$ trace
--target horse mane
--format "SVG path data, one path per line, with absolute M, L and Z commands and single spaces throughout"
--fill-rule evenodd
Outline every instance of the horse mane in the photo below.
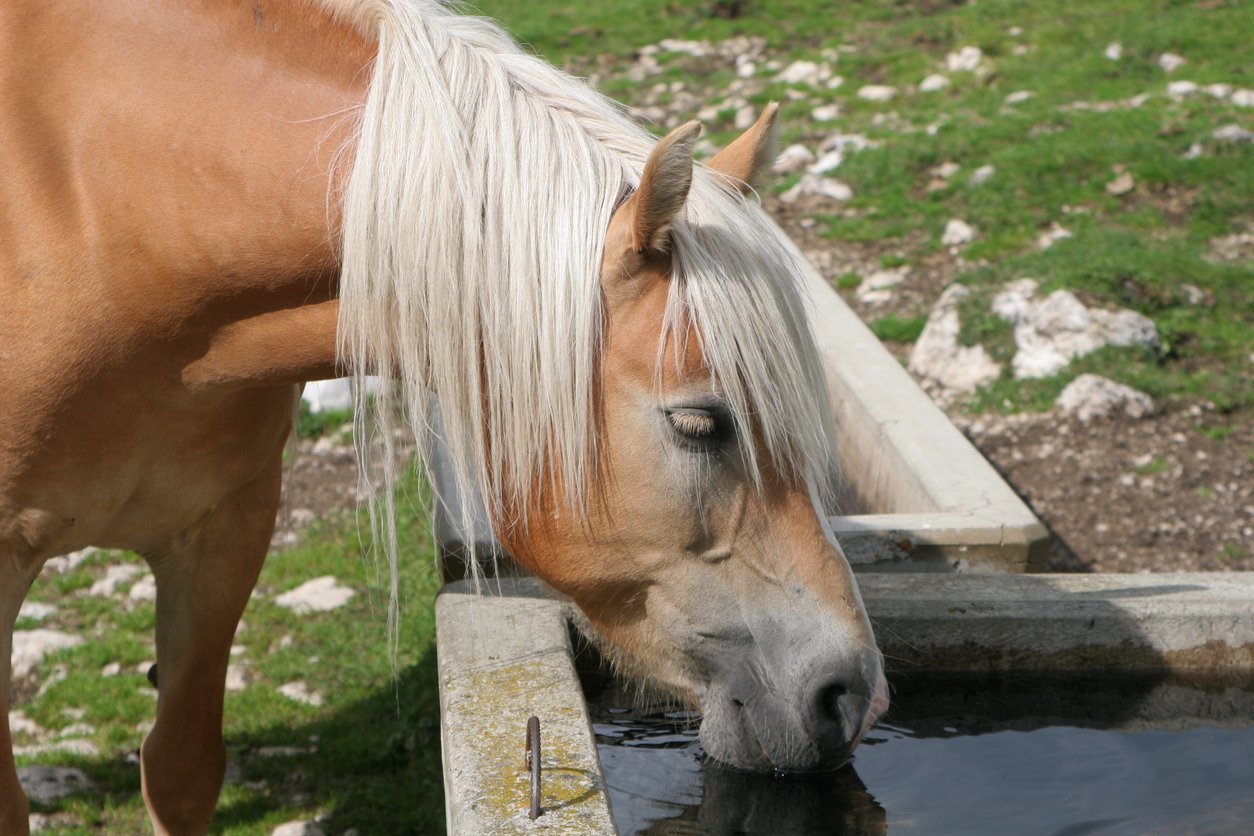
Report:
M 395 601 L 394 448 L 402 421 L 422 440 L 433 426 L 433 400 L 438 401 L 457 485 L 467 495 L 477 489 L 497 526 L 526 523 L 506 516 L 525 510 L 543 478 L 568 488 L 565 496 L 579 498 L 598 472 L 595 395 L 602 322 L 600 266 L 606 231 L 615 206 L 635 187 L 656 140 L 590 86 L 525 52 L 492 21 L 458 14 L 432 0 L 317 0 L 377 40 L 378 50 L 343 199 L 339 358 L 356 378 L 357 438 L 364 458 L 371 434 L 383 442 L 383 484 L 370 491 L 375 535 L 392 568 Z M 824 378 L 797 281 L 802 267 L 776 227 L 725 178 L 698 164 L 685 212 L 672 231 L 673 276 L 658 357 L 669 334 L 696 333 L 712 373 L 739 420 L 741 437 L 760 437 L 763 451 L 785 476 L 808 484 L 819 503 L 834 482 L 833 434 Z M 368 374 L 384 379 L 372 403 L 361 383 Z M 749 473 L 761 484 L 757 450 L 746 444 Z

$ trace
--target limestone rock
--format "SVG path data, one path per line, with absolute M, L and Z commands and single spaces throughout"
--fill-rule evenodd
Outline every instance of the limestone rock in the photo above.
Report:
M 53 605 L 31 600 L 28 600 L 23 602 L 19 610 L 18 616 L 18 620 L 28 619 L 35 621 L 42 621 L 57 612 L 58 608 Z
M 823 197 L 837 201 L 845 201 L 850 199 L 853 194 L 849 186 L 837 180 L 807 173 L 794 187 L 783 193 L 780 197 L 782 203 L 793 203 L 803 196 L 808 195 Z
M 134 564 L 121 564 L 107 567 L 105 576 L 93 584 L 88 591 L 88 595 L 106 597 L 114 595 L 120 585 L 128 582 L 143 571 L 141 566 Z
M 942 245 L 949 247 L 956 247 L 970 242 L 975 238 L 976 230 L 964 221 L 957 219 L 950 219 L 947 223 L 941 238 Z
M 913 348 L 908 365 L 909 370 L 916 375 L 930 379 L 951 390 L 965 392 L 991 382 L 1001 374 L 1001 368 L 982 346 L 962 346 L 957 343 L 960 326 L 958 308 L 959 303 L 970 294 L 970 289 L 961 285 L 951 285 L 941 295 L 931 312 L 924 328 Z
M 1036 283 L 1029 278 L 1008 284 L 993 300 L 992 311 L 1013 324 L 1017 350 L 1012 362 L 1014 376 L 1019 379 L 1048 377 L 1062 370 L 1072 360 L 1108 345 L 1158 348 L 1159 342 L 1156 326 L 1150 319 L 1130 310 L 1109 311 L 1085 306 L 1071 291 L 1057 290 L 1042 300 L 1035 300 Z
M 864 278 L 855 292 L 858 299 L 865 304 L 877 304 L 888 301 L 892 295 L 892 288 L 903 282 L 910 269 L 907 265 L 897 269 L 875 271 Z
M 17 631 L 13 632 L 12 655 L 12 676 L 16 679 L 24 678 L 31 673 L 47 654 L 53 651 L 77 646 L 84 641 L 80 636 L 56 630 L 42 628 L 28 631 Z
M 930 74 L 920 81 L 918 88 L 920 92 L 937 92 L 949 86 L 951 82 L 948 77 L 940 74 Z
M 815 161 L 815 154 L 804 145 L 794 144 L 784 149 L 777 158 L 772 169 L 776 174 L 786 174 L 798 172 L 803 170 Z
M 1078 377 L 1065 387 L 1056 400 L 1055 405 L 1065 414 L 1074 416 L 1084 423 L 1098 417 L 1106 417 L 1119 412 L 1131 418 L 1141 418 L 1153 413 L 1154 401 L 1146 394 L 1127 386 L 1094 374 L 1085 374 Z
M 89 789 L 93 784 L 82 770 L 76 768 L 35 765 L 17 769 L 18 777 L 22 787 L 29 799 L 44 804 L 49 804 L 76 792 Z
M 865 85 L 857 91 L 857 97 L 867 101 L 878 102 L 884 102 L 889 101 L 894 98 L 897 92 L 895 87 L 887 85 Z
M 305 682 L 300 680 L 288 683 L 278 687 L 278 692 L 289 699 L 314 707 L 322 706 L 323 698 L 319 693 L 310 690 Z
M 1123 50 L 1121 43 L 1117 42 L 1109 43 L 1103 52 L 1106 58 L 1113 61 L 1117 61 L 1121 59 Z
M 1158 63 L 1160 67 L 1164 72 L 1171 73 L 1187 63 L 1186 59 L 1178 54 L 1170 53 L 1164 53 L 1159 56 Z
M 949 53 L 946 58 L 946 67 L 951 72 L 973 72 L 979 67 L 983 59 L 983 52 L 976 46 L 966 46 L 955 52 Z
M 279 825 L 271 832 L 271 836 L 323 836 L 324 832 L 323 828 L 316 822 L 308 821 L 291 821 Z
M 986 182 L 995 174 L 996 170 L 994 166 L 986 164 L 975 169 L 968 181 L 970 186 L 979 186 Z
M 274 602 L 299 614 L 333 610 L 343 606 L 355 595 L 354 590 L 340 585 L 334 576 L 323 576 L 309 581 L 277 597 Z

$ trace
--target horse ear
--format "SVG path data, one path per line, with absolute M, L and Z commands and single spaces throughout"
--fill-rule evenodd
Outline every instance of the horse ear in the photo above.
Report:
M 759 185 L 761 177 L 775 157 L 776 137 L 775 123 L 779 105 L 772 101 L 764 109 L 754 124 L 744 133 L 712 158 L 708 163 L 709 168 L 731 179 L 740 190 L 747 194 Z
M 631 243 L 635 252 L 666 251 L 669 241 L 669 230 L 687 198 L 693 175 L 693 147 L 702 130 L 699 123 L 691 121 L 673 130 L 660 141 L 651 154 L 645 166 L 638 189 L 632 197 Z

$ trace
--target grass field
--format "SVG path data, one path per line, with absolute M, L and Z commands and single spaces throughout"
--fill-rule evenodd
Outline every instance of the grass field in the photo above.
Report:
M 732 60 L 692 61 L 681 52 L 660 52 L 661 71 L 641 83 L 625 78 L 636 49 L 669 38 L 718 41 L 741 35 L 765 39 L 766 57 L 784 66 L 796 59 L 827 62 L 845 82 L 837 88 L 782 83 L 764 67 L 741 88 L 740 97 L 759 106 L 773 99 L 784 102 L 781 143 L 813 142 L 835 131 L 866 136 L 879 147 L 849 156 L 835 174 L 854 191 L 852 201 L 817 217 L 817 232 L 835 248 L 869 246 L 885 250 L 895 265 L 918 265 L 944 251 L 939 238 L 948 218 L 963 219 L 979 231 L 955 268 L 956 278 L 976 289 L 964 336 L 985 341 L 998 359 L 1007 360 L 1011 327 L 985 311 L 993 290 L 1010 279 L 1031 276 L 1047 291 L 1068 287 L 1090 304 L 1133 308 L 1154 320 L 1164 343 L 1159 353 L 1112 349 L 1086 358 L 1055 378 L 1024 383 L 1005 377 L 977 394 L 970 406 L 978 410 L 1043 409 L 1072 377 L 1087 370 L 1119 379 L 1166 402 L 1210 400 L 1225 412 L 1254 404 L 1254 266 L 1249 239 L 1234 259 L 1215 254 L 1217 241 L 1254 232 L 1254 156 L 1251 143 L 1216 140 L 1214 130 L 1232 123 L 1250 129 L 1254 110 L 1201 91 L 1177 97 L 1166 94 L 1172 80 L 1254 88 L 1247 41 L 1254 28 L 1254 5 L 1238 2 L 1170 2 L 1139 0 L 1016 2 L 819 2 L 815 0 L 714 0 L 685 4 L 656 0 L 601 4 L 483 0 L 476 7 L 504 21 L 515 35 L 553 61 L 596 72 L 607 92 L 634 106 L 656 98 L 651 88 L 681 84 L 719 112 L 706 126 L 717 145 L 733 137 L 729 89 L 738 81 Z M 925 311 L 872 325 L 885 338 L 908 342 L 918 334 Z M 978 72 L 946 72 L 947 53 L 976 46 L 985 56 Z M 889 102 L 864 101 L 856 92 L 867 84 L 892 85 L 898 94 Z M 1055 223 L 1072 235 L 1043 251 L 1036 242 Z M 919 81 L 939 71 L 952 83 L 940 92 L 920 92 Z M 809 117 L 813 107 L 832 104 L 840 108 L 837 119 L 819 124 Z M 1130 174 L 1135 187 L 1120 196 L 1105 189 L 1122 171 Z M 1183 56 L 1187 63 L 1169 74 L 1158 63 L 1164 52 Z M 931 172 L 946 161 L 960 164 L 959 172 L 939 183 Z M 996 172 L 977 186 L 973 174 L 987 165 Z M 1116 42 L 1122 49 L 1118 61 L 1104 54 Z M 781 192 L 795 182 L 795 175 L 774 185 Z M 613 56 L 593 65 L 592 55 Z

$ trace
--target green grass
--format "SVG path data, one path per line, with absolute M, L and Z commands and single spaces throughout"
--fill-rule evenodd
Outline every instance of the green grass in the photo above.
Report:
M 890 314 L 870 322 L 870 328 L 877 338 L 884 341 L 889 341 L 910 343 L 916 341 L 926 323 L 926 317 L 902 317 L 894 314 Z
M 230 759 L 240 767 L 241 781 L 225 785 L 214 822 L 214 833 L 267 834 L 281 822 L 327 815 L 326 832 L 340 833 L 352 827 L 362 834 L 439 833 L 444 829 L 433 603 L 439 583 L 430 536 L 415 502 L 404 502 L 401 527 L 402 620 L 396 676 L 388 663 L 385 580 L 361 556 L 358 521 L 314 531 L 297 547 L 271 555 L 243 619 L 245 626 L 235 640 L 245 651 L 233 659 L 251 672 L 250 684 L 244 691 L 227 693 L 225 733 Z M 100 553 L 70 575 L 40 578 L 29 597 L 61 608 L 41 626 L 80 630 L 88 640 L 45 661 L 41 671 L 63 664 L 67 676 L 15 706 L 49 732 L 79 721 L 96 729 L 86 737 L 100 750 L 95 757 L 41 754 L 18 761 L 80 766 L 93 781 L 96 789 L 36 810 L 68 814 L 80 824 L 57 832 L 147 832 L 134 753 L 155 709 L 155 693 L 137 667 L 153 660 L 153 604 L 125 604 L 126 583 L 112 598 L 86 597 L 78 593 L 104 574 L 105 564 L 140 561 L 134 555 Z M 275 596 L 305 581 L 328 573 L 359 592 L 344 608 L 300 617 L 272 603 Z M 288 700 L 274 689 L 299 678 L 324 697 L 324 705 L 314 708 Z M 262 757 L 257 750 L 278 745 L 309 749 L 290 756 Z M 120 662 L 122 674 L 102 677 L 102 666 Z M 417 480 L 409 480 L 404 489 L 417 495 Z
M 1004 282 L 1030 275 L 1046 292 L 1067 287 L 1091 305 L 1133 308 L 1154 320 L 1163 341 L 1161 354 L 1114 350 L 1074 363 L 1055 380 L 1019 382 L 1006 375 L 970 400 L 971 409 L 1043 409 L 1073 376 L 1090 370 L 1143 389 L 1166 404 L 1212 401 L 1222 413 L 1254 406 L 1254 376 L 1248 356 L 1254 341 L 1254 264 L 1211 259 L 1211 240 L 1254 228 L 1254 145 L 1216 142 L 1210 134 L 1222 124 L 1252 125 L 1250 111 L 1205 94 L 1174 100 L 1164 93 L 1171 79 L 1254 88 L 1246 41 L 1254 26 L 1254 5 L 1235 1 L 1203 3 L 1162 0 L 931 2 L 846 2 L 837 6 L 813 0 L 678 3 L 650 0 L 588 6 L 555 0 L 485 0 L 478 5 L 549 59 L 596 71 L 607 94 L 640 105 L 656 82 L 680 82 L 720 107 L 735 76 L 730 60 L 658 54 L 664 72 L 637 83 L 625 75 L 636 49 L 669 38 L 719 40 L 744 34 L 764 38 L 771 60 L 827 60 L 846 83 L 836 90 L 783 86 L 764 68 L 745 94 L 751 102 L 783 101 L 781 146 L 800 140 L 812 147 L 832 131 L 865 134 L 879 147 L 851 155 L 835 173 L 855 194 L 842 211 L 817 214 L 817 231 L 836 246 L 867 246 L 884 267 L 921 263 L 941 252 L 940 235 L 948 218 L 963 218 L 978 230 L 957 276 L 986 302 Z M 947 73 L 953 84 L 936 94 L 914 88 L 928 73 L 943 72 L 945 54 L 968 44 L 982 48 L 986 73 Z M 1012 353 L 1011 329 L 984 311 L 964 321 L 964 340 L 983 343 L 1002 361 Z M 895 85 L 900 94 L 888 105 L 861 101 L 855 91 L 869 83 Z M 1095 112 L 1071 108 L 1074 102 L 1121 102 L 1148 93 L 1142 105 Z M 941 189 L 927 190 L 932 168 L 950 160 L 962 166 Z M 829 101 L 841 105 L 841 118 L 825 125 L 809 122 L 809 110 Z M 1120 197 L 1104 191 L 1118 166 L 1132 175 L 1136 188 Z M 706 127 L 717 144 L 732 138 L 730 106 Z M 1073 235 L 1041 251 L 1036 239 L 1055 222 Z M 1167 50 L 1186 56 L 1187 65 L 1167 76 L 1156 61 Z M 1123 59 L 1110 62 L 1102 52 L 1114 40 L 1123 44 Z M 996 170 L 982 185 L 971 182 L 973 171 L 988 164 Z M 1009 107 L 1004 97 L 1022 89 L 1035 95 Z M 1204 302 L 1191 304 L 1186 284 L 1201 291 Z M 857 285 L 856 275 L 836 282 L 843 290 Z M 1203 154 L 1189 159 L 1185 152 L 1196 143 Z

